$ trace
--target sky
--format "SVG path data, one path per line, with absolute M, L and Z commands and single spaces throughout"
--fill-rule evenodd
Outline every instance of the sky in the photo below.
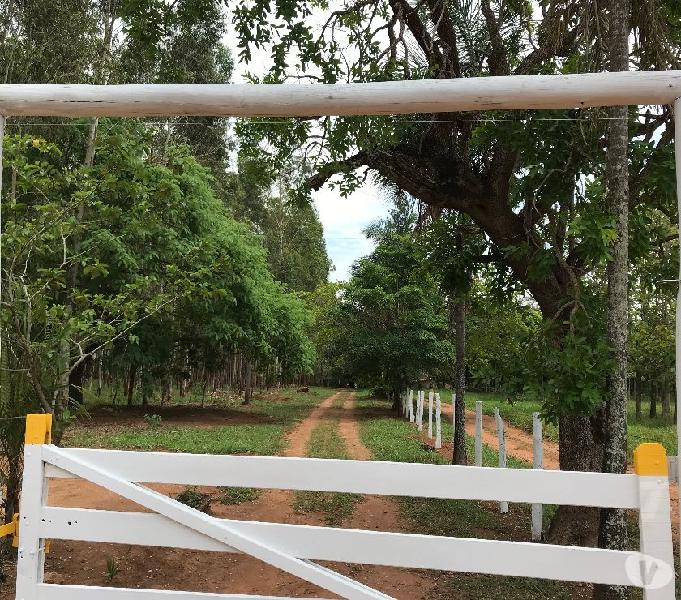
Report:
M 373 242 L 364 236 L 363 231 L 369 224 L 387 215 L 389 208 L 380 191 L 371 182 L 367 182 L 347 198 L 342 197 L 339 192 L 326 186 L 312 195 L 323 226 L 328 254 L 334 266 L 330 276 L 330 281 L 343 281 L 348 279 L 351 265 L 356 259 L 373 251 Z

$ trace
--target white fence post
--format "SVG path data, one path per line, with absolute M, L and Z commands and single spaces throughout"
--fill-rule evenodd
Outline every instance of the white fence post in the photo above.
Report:
M 414 410 L 413 399 L 414 391 L 413 389 L 409 389 L 408 404 L 408 415 L 410 423 L 414 423 Z
M 539 412 L 533 413 L 533 469 L 543 469 L 543 446 L 542 423 Z M 536 542 L 541 541 L 543 528 L 543 504 L 534 503 L 532 506 L 532 519 L 531 540 Z
M 435 393 L 435 409 L 436 431 L 435 448 L 438 449 L 442 448 L 441 420 L 441 401 L 439 393 Z
M 482 466 L 482 424 L 483 418 L 482 405 L 482 401 L 476 401 L 475 426 L 475 464 L 478 468 Z
M 497 428 L 499 448 L 498 454 L 499 456 L 499 468 L 506 468 L 506 452 L 505 445 L 504 424 L 499 412 L 498 408 L 495 408 L 495 419 Z M 502 500 L 499 504 L 501 513 L 508 513 L 508 502 Z
M 419 431 L 423 431 L 423 390 L 419 390 L 418 396 L 416 400 L 416 426 Z
M 639 577 L 644 587 L 643 596 L 645 600 L 670 600 L 675 597 L 674 564 L 674 550 L 671 535 L 671 522 L 669 506 L 670 500 L 666 451 L 662 445 L 654 443 L 644 443 L 634 450 L 634 470 L 638 477 L 640 510 L 639 514 L 640 550 L 643 556 L 638 565 L 634 563 L 632 573 L 628 573 L 630 577 Z
M 433 408 L 434 394 L 434 390 L 431 388 L 429 391 L 428 402 L 429 402 L 428 406 L 429 410 L 428 421 L 428 438 L 431 439 L 433 438 Z
M 48 486 L 42 454 L 42 444 L 51 442 L 52 415 L 27 415 L 24 454 L 24 471 L 20 505 L 18 561 L 17 565 L 16 598 L 23 600 L 38 600 L 38 585 L 44 582 L 45 539 L 41 539 L 39 532 L 42 521 L 42 512 L 47 503 Z

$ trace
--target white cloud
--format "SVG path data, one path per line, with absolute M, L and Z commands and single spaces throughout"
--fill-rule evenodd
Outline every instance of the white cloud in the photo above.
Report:
M 339 192 L 326 186 L 312 195 L 324 230 L 324 235 L 329 256 L 336 269 L 330 276 L 331 281 L 342 281 L 348 279 L 352 263 L 359 258 L 368 254 L 373 250 L 374 244 L 363 234 L 363 230 L 371 223 L 387 215 L 388 206 L 381 196 L 380 190 L 368 182 L 345 199 Z

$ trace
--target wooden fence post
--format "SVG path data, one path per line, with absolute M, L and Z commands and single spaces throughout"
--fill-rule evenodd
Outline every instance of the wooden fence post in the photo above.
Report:
M 533 469 L 543 469 L 543 446 L 542 423 L 540 417 L 540 413 L 536 412 L 533 415 Z M 532 515 L 532 519 L 531 540 L 535 542 L 541 541 L 543 529 L 543 505 L 535 503 L 531 507 Z
M 475 426 L 475 466 L 482 467 L 482 422 L 483 418 L 482 411 L 482 401 L 476 401 Z
M 435 411 L 436 427 L 436 431 L 435 448 L 438 449 L 442 448 L 441 422 L 441 401 L 439 393 L 435 393 Z
M 409 392 L 408 401 L 408 414 L 410 423 L 413 423 L 415 419 L 414 418 L 414 406 L 413 402 L 414 390 L 410 388 Z
M 431 439 L 433 438 L 433 407 L 434 395 L 434 391 L 432 388 L 429 390 L 428 403 L 429 401 L 428 409 L 429 407 L 428 426 L 428 438 Z
M 505 468 L 507 460 L 506 459 L 505 438 L 504 431 L 504 424 L 499 412 L 498 408 L 495 408 L 495 419 L 497 428 L 499 449 L 498 453 L 499 457 L 499 468 Z M 508 502 L 502 500 L 499 504 L 501 513 L 508 513 Z

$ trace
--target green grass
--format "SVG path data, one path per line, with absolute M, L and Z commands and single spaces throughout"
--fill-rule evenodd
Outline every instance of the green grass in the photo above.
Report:
M 356 503 L 362 496 L 355 494 L 328 492 L 315 492 L 300 491 L 295 493 L 294 500 L 294 509 L 300 513 L 318 513 L 322 515 L 326 524 L 330 526 L 339 526 L 348 517 L 352 514 Z M 315 458 L 338 459 L 344 460 L 349 458 L 345 443 L 338 430 L 338 419 L 328 419 L 319 423 L 312 432 L 306 450 L 306 455 Z
M 140 416 L 139 425 L 115 425 L 104 427 L 91 426 L 86 422 L 72 427 L 65 438 L 66 445 L 73 447 L 92 447 L 155 451 L 160 450 L 193 453 L 274 455 L 283 449 L 286 433 L 309 414 L 320 401 L 332 394 L 332 390 L 321 388 L 311 388 L 310 392 L 297 392 L 292 389 L 282 390 L 283 398 L 275 399 L 269 396 L 256 397 L 250 406 L 237 406 L 225 413 L 225 425 L 202 427 L 191 425 L 174 425 L 163 421 L 153 426 L 146 425 Z M 229 424 L 230 417 L 235 421 L 247 419 L 254 422 Z M 113 414 L 126 415 L 127 410 L 121 409 Z M 201 408 L 196 407 L 194 415 L 200 415 Z
M 634 449 L 640 444 L 646 442 L 657 442 L 662 444 L 670 455 L 677 455 L 676 425 L 670 420 L 659 417 L 652 419 L 645 416 L 638 422 L 635 415 L 635 404 L 632 400 L 628 407 L 628 450 L 630 457 Z M 532 429 L 532 413 L 541 411 L 541 403 L 528 400 L 519 400 L 510 405 L 501 394 L 467 392 L 465 402 L 468 410 L 475 411 L 475 401 L 482 401 L 484 414 L 493 415 L 495 407 L 499 408 L 501 416 L 507 423 L 531 433 Z M 552 423 L 544 422 L 543 430 L 544 438 L 557 443 L 558 439 L 558 427 Z M 440 390 L 441 397 L 449 403 L 451 402 L 451 390 Z
M 396 499 L 401 515 L 410 531 L 424 534 L 495 539 L 528 540 L 530 529 L 530 506 L 522 504 L 511 504 L 509 514 L 499 514 L 496 503 L 484 503 L 472 501 L 401 497 Z M 415 427 L 403 419 L 394 418 L 384 402 L 372 400 L 361 393 L 357 403 L 361 415 L 360 430 L 362 440 L 378 460 L 440 464 L 447 464 L 447 460 L 423 444 Z M 519 599 L 533 598 L 567 600 L 574 597 L 577 589 L 575 585 L 535 579 L 515 578 L 470 574 L 447 574 L 441 577 L 436 597 L 454 597 L 496 599 L 500 598 Z M 492 449 L 483 445 L 483 465 L 498 466 L 498 454 Z M 526 468 L 528 464 L 508 458 L 508 466 L 515 468 Z M 443 439 L 451 435 L 451 424 L 443 422 Z M 468 438 L 468 450 L 473 457 L 473 441 Z
M 248 502 L 252 502 L 258 499 L 262 491 L 254 488 L 232 487 L 221 488 L 221 494 L 219 500 L 223 505 L 234 505 Z

